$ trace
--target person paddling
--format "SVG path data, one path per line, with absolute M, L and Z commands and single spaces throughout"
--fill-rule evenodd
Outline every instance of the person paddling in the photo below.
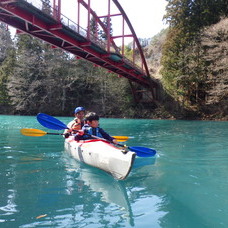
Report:
M 76 133 L 79 130 L 81 130 L 85 123 L 84 119 L 85 115 L 85 108 L 81 107 L 76 107 L 74 113 L 75 118 L 67 124 L 67 127 L 70 129 L 66 129 L 64 132 L 65 136 L 65 138 L 68 138 L 72 133 Z
M 94 139 L 93 135 L 94 136 L 96 136 L 100 138 L 103 138 L 109 141 L 110 142 L 117 144 L 118 143 L 116 139 L 112 137 L 106 132 L 101 128 L 99 126 L 99 117 L 96 113 L 92 112 L 90 112 L 85 116 L 85 120 L 86 124 L 82 127 L 82 130 L 79 130 L 75 137 L 75 140 L 79 140 Z

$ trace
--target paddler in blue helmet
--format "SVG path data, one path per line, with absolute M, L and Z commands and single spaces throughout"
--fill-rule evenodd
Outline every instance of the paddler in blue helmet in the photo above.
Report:
M 74 120 L 70 121 L 67 125 L 67 127 L 70 129 L 67 129 L 64 131 L 65 137 L 66 138 L 70 137 L 68 136 L 75 132 L 76 134 L 76 131 L 81 130 L 85 123 L 84 119 L 85 115 L 85 111 L 86 111 L 84 107 L 78 106 L 80 107 L 76 107 L 74 111 L 74 116 L 75 116 Z

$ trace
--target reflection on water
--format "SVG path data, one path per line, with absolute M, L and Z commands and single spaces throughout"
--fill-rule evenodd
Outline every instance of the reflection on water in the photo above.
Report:
M 67 174 L 66 175 L 66 190 L 67 194 L 72 195 L 77 185 L 77 191 L 85 193 L 86 188 L 89 194 L 95 196 L 99 196 L 100 204 L 105 203 L 103 207 L 110 207 L 110 205 L 114 205 L 119 208 L 114 210 L 120 210 L 119 217 L 120 215 L 119 221 L 116 223 L 120 225 L 127 219 L 129 226 L 134 226 L 134 217 L 131 205 L 133 202 L 137 201 L 136 195 L 136 189 L 132 188 L 132 186 L 127 187 L 132 181 L 120 181 L 116 180 L 108 174 L 104 173 L 104 172 L 97 169 L 78 162 L 72 158 L 68 155 L 64 153 L 63 157 L 66 167 Z M 133 172 L 141 168 L 143 172 L 139 172 L 140 179 L 142 180 L 142 174 L 145 180 L 146 173 L 148 177 L 148 169 L 145 174 L 142 168 L 147 165 L 154 164 L 156 158 L 137 158 L 136 161 L 135 166 L 132 171 Z M 139 187 L 137 191 L 143 191 Z M 77 176 L 77 179 L 74 177 Z

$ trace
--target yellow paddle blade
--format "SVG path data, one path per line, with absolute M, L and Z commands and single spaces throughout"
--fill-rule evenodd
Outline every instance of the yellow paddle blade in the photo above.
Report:
M 25 129 L 21 129 L 20 131 L 22 135 L 28 136 L 32 136 L 36 137 L 43 136 L 47 134 L 47 132 L 37 129 L 29 129 L 23 128 Z
M 128 140 L 130 138 L 127 136 L 111 136 L 114 138 L 119 142 L 124 142 Z
M 117 142 L 126 142 L 128 140 L 121 140 L 117 139 Z

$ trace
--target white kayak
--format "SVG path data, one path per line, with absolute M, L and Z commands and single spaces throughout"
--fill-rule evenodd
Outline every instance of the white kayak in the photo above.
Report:
M 127 152 L 122 149 L 115 146 L 106 141 L 99 139 L 84 140 L 76 141 L 75 142 L 74 137 L 70 136 L 69 138 L 65 139 L 65 150 L 74 158 L 79 161 L 83 162 L 87 164 L 105 171 L 110 174 L 115 178 L 121 180 L 126 178 L 130 172 L 133 165 L 136 153 L 131 151 L 127 151 Z

